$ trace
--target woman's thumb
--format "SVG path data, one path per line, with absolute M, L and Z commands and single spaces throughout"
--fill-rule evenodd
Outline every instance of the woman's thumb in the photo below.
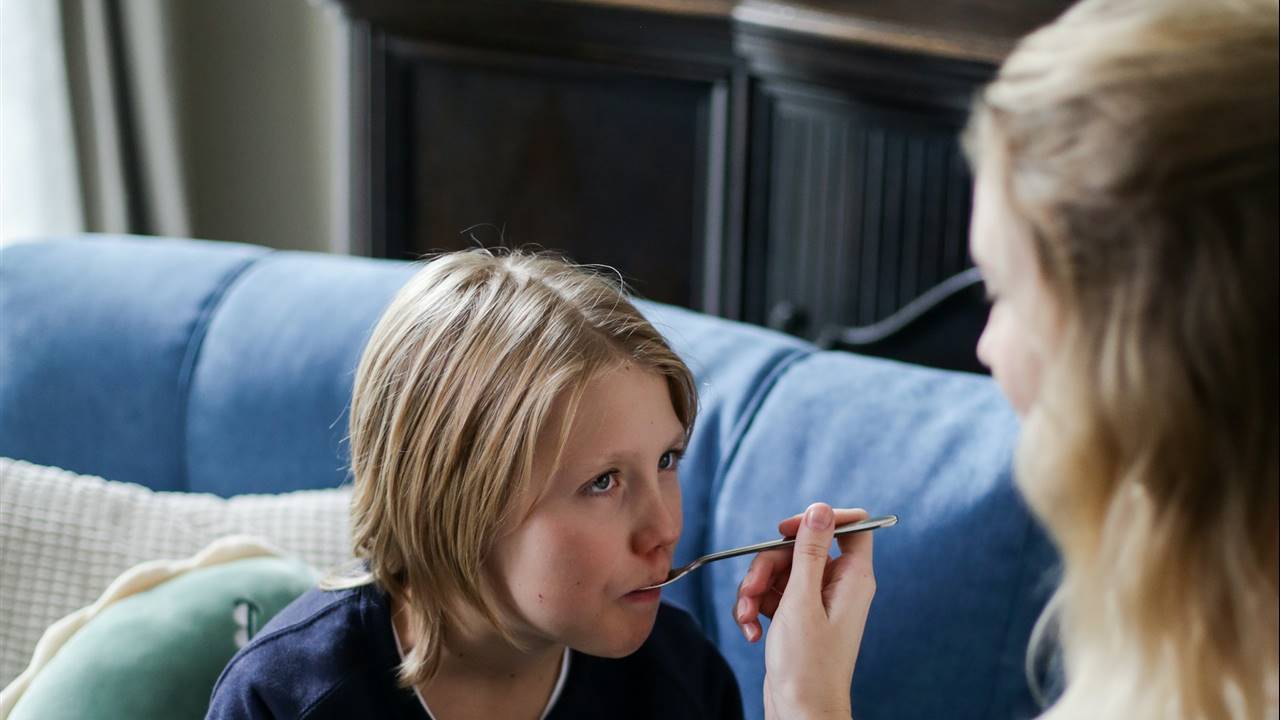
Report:
M 820 597 L 828 555 L 834 533 L 834 514 L 830 506 L 824 503 L 813 503 L 806 511 L 798 529 L 794 550 L 792 566 L 787 592 L 797 591 L 798 595 Z

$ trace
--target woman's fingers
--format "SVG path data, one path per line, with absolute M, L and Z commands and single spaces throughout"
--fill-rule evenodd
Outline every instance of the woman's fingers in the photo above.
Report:
M 837 526 L 865 519 L 869 516 L 867 512 L 860 508 L 834 508 L 835 522 Z M 781 521 L 778 525 L 779 533 L 785 537 L 794 537 L 798 530 L 803 514 L 797 514 Z
M 778 592 L 775 588 L 781 583 L 784 589 L 791 562 L 790 550 L 786 548 L 758 554 L 753 560 L 742 582 L 739 587 L 734 609 L 734 616 L 748 642 L 754 642 L 762 636 L 762 628 L 758 619 L 761 614 L 771 618 L 776 610 Z
M 848 556 L 871 563 L 873 538 L 874 532 L 870 531 L 849 533 L 836 538 L 841 553 L 841 557 Z
M 777 610 L 780 599 L 785 591 L 785 581 L 771 589 L 760 601 L 759 614 L 772 619 Z
M 792 560 L 790 548 L 780 548 L 775 550 L 759 553 L 752 561 L 740 586 L 740 592 L 745 592 L 752 595 L 760 595 L 773 586 L 779 575 L 784 576 L 789 570 Z
M 873 532 L 863 532 L 840 537 L 841 555 L 829 565 L 828 583 L 824 588 L 824 600 L 828 608 L 833 610 L 833 618 L 838 622 L 865 621 L 866 611 L 875 592 L 875 581 L 873 563 Z
M 790 593 L 785 597 L 785 601 L 793 601 L 812 607 L 816 604 L 821 604 L 821 594 L 834 528 L 834 513 L 831 507 L 823 503 L 814 503 L 805 512 L 803 521 L 797 531 L 790 576 L 795 580 L 789 583 Z
M 759 616 L 773 618 L 791 579 L 796 553 L 789 547 L 758 554 L 752 561 L 739 587 L 732 614 L 749 642 L 756 642 L 763 634 Z M 857 539 L 870 533 L 858 533 L 838 538 L 842 556 L 836 561 L 825 561 L 826 553 L 830 546 L 830 539 L 824 545 L 819 538 L 810 554 L 814 557 L 816 571 L 822 573 L 823 603 L 826 607 L 832 607 L 826 596 L 838 589 L 832 574 L 856 576 L 862 574 L 862 570 L 844 567 L 852 563 L 843 557 L 855 549 L 860 549 L 854 554 L 860 558 L 864 552 L 869 554 L 869 547 L 863 551 Z M 867 515 L 865 510 L 845 508 L 830 510 L 834 526 L 865 519 Z M 797 515 L 779 522 L 779 530 L 785 535 L 795 537 L 806 515 Z M 818 570 L 817 561 L 819 556 L 827 563 Z
M 862 588 L 859 579 L 871 576 L 871 533 L 859 533 L 840 541 L 841 553 L 834 559 L 829 556 L 835 525 L 866 518 L 866 513 L 857 509 L 834 512 L 830 507 L 814 503 L 802 518 L 790 518 L 780 523 L 779 530 L 796 538 L 790 571 L 776 577 L 787 580 L 783 595 L 776 601 L 775 615 L 765 645 L 765 665 L 764 702 L 776 717 L 798 717 L 818 709 L 833 717 L 849 717 L 849 688 L 874 588 L 873 582 Z M 757 595 L 757 609 L 769 609 L 769 600 Z M 761 581 L 753 576 L 750 588 L 757 590 Z
M 779 533 L 785 537 L 794 537 L 797 531 L 803 516 L 802 514 L 797 514 L 783 520 L 778 524 Z
M 836 538 L 842 554 L 850 553 L 855 548 L 860 547 L 859 543 L 864 539 L 870 538 L 873 532 L 863 530 L 863 532 L 844 534 Z M 860 508 L 846 509 L 837 511 L 837 526 L 868 519 L 870 513 Z

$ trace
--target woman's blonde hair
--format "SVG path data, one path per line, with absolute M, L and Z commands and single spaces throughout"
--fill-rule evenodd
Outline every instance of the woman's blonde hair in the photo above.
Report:
M 1067 685 L 1046 717 L 1207 718 L 1275 716 L 1277 686 L 1278 446 L 1277 346 L 1278 41 L 1276 0 L 1159 2 L 1087 0 L 1021 42 L 979 99 L 965 139 L 984 172 L 994 172 L 1033 246 L 1040 270 L 1059 307 L 1065 331 L 1060 351 L 1046 370 L 1036 405 L 1025 421 L 1017 462 L 1019 484 L 1062 550 L 1063 580 L 1036 634 L 1053 628 L 1063 651 Z
M 356 556 L 367 563 L 368 573 L 346 584 L 374 581 L 407 606 L 418 635 L 399 672 L 406 686 L 426 684 L 438 670 L 445 628 L 457 620 L 460 607 L 478 613 L 514 644 L 485 572 L 486 559 L 495 541 L 538 494 L 542 478 L 532 477 L 536 441 L 560 396 L 568 398 L 568 411 L 558 431 L 561 448 L 583 388 L 595 374 L 625 361 L 666 378 L 674 411 L 688 434 L 696 413 L 696 389 L 690 371 L 628 299 L 621 284 L 604 275 L 546 255 L 476 250 L 443 255 L 429 262 L 400 290 L 376 326 L 357 369 L 350 414 L 350 439 L 354 485 L 352 520 Z

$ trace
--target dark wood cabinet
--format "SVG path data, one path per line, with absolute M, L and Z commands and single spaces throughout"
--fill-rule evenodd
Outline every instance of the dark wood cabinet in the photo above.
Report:
M 562 251 L 579 261 L 620 267 L 645 296 L 690 306 L 705 307 L 702 263 L 690 264 L 691 250 L 705 244 L 709 197 L 706 178 L 715 160 L 708 151 L 709 118 L 718 99 L 716 82 L 683 77 L 605 74 L 598 65 L 581 62 L 541 63 L 528 56 L 492 53 L 483 64 L 430 55 L 409 45 L 392 56 L 400 111 L 387 125 L 404 142 L 388 149 L 397 175 L 388 181 L 399 187 L 385 211 L 388 230 L 376 240 L 379 254 L 395 256 L 480 243 L 536 244 Z
M 653 0 L 470 2 L 343 0 L 352 27 L 353 209 L 355 243 L 377 256 L 406 257 L 481 244 L 532 245 L 563 251 L 578 262 L 615 266 L 642 296 L 774 327 L 835 346 L 878 323 L 896 326 L 905 308 L 969 266 L 966 243 L 971 181 L 957 141 L 970 98 L 1018 35 L 1060 11 L 1059 0 L 985 2 L 949 0 L 903 9 L 899 3 L 791 3 Z M 924 359 L 927 363 L 964 367 L 972 352 L 962 348 L 959 361 Z M 862 348 L 878 354 L 902 354 L 871 344 Z

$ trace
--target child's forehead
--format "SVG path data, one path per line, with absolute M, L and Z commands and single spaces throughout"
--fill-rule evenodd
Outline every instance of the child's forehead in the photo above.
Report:
M 566 466 L 612 458 L 624 459 L 628 456 L 649 453 L 655 444 L 669 444 L 683 441 L 685 428 L 675 412 L 667 379 L 657 372 L 632 363 L 608 368 L 597 373 L 574 392 L 563 392 L 540 432 L 535 454 L 535 484 L 539 476 L 547 478 Z
M 631 363 L 599 372 L 585 384 L 568 420 L 567 441 L 583 446 L 616 444 L 625 445 L 629 439 L 651 432 L 654 426 L 682 424 L 676 416 L 667 379 L 657 372 Z

